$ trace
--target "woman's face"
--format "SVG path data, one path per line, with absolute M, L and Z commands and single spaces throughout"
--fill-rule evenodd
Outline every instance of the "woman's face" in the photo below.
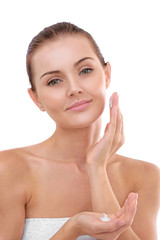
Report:
M 102 65 L 92 48 L 88 39 L 79 35 L 75 36 L 67 36 L 58 40 L 45 42 L 34 54 L 32 57 L 32 64 L 33 80 L 35 84 L 36 90 L 34 93 L 30 88 L 29 93 L 36 104 L 42 111 L 46 111 L 55 122 L 59 126 L 67 128 L 79 128 L 87 126 L 99 118 L 103 111 L 105 106 L 106 94 L 106 88 L 108 87 L 110 79 L 110 74 L 106 67 Z M 79 110 L 73 111 L 74 109 L 67 109 L 74 103 L 83 99 L 92 101 L 84 108 Z

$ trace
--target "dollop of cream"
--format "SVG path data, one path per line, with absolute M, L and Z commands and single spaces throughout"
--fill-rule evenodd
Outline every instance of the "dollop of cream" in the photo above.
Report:
M 101 217 L 100 220 L 103 221 L 110 221 L 111 219 L 107 216 L 108 215 L 104 213 L 104 217 Z

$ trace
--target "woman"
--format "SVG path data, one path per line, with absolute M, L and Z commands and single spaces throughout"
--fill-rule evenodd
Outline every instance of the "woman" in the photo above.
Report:
M 101 116 L 106 103 L 106 90 L 109 86 L 111 78 L 111 67 L 109 63 L 105 63 L 104 59 L 97 45 L 90 34 L 72 24 L 63 22 L 46 28 L 33 39 L 29 46 L 27 56 L 27 69 L 31 86 L 28 90 L 30 96 L 41 111 L 46 111 L 56 123 L 56 129 L 53 135 L 44 142 L 31 146 L 3 151 L 0 155 L 1 182 L 0 189 L 0 237 L 4 240 L 19 239 L 28 240 L 43 240 L 47 239 L 54 240 L 91 239 L 124 240 L 137 239 L 146 240 L 156 240 L 156 219 L 159 206 L 159 188 L 160 180 L 159 169 L 152 164 L 118 155 L 116 152 L 124 142 L 123 123 L 123 118 L 118 105 L 118 94 L 114 92 L 110 100 L 110 122 L 106 125 L 104 136 L 100 139 L 101 121 Z M 108 215 L 106 219 L 104 213 Z

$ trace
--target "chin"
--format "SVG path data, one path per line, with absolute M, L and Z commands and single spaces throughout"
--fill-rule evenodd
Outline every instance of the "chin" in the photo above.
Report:
M 61 121 L 55 121 L 58 126 L 65 128 L 72 128 L 76 129 L 83 128 L 87 127 L 94 123 L 100 119 L 103 112 L 104 108 L 98 108 L 97 111 L 88 112 L 87 114 L 83 114 L 81 115 L 76 113 L 72 115 L 72 118 L 67 116 L 67 118 L 65 115 L 65 120 L 63 122 Z M 62 118 L 60 119 L 62 120 Z

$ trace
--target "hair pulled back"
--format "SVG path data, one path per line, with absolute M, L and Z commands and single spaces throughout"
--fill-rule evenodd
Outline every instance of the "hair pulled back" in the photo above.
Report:
M 99 59 L 102 65 L 105 65 L 104 57 L 103 57 L 99 48 L 97 44 L 93 38 L 88 32 L 69 22 L 60 22 L 45 28 L 34 37 L 30 43 L 28 47 L 26 58 L 26 64 L 27 72 L 29 79 L 29 81 L 31 85 L 31 88 L 34 92 L 35 90 L 35 84 L 34 84 L 32 71 L 31 62 L 32 57 L 35 52 L 42 44 L 43 43 L 48 41 L 49 40 L 57 40 L 61 38 L 66 36 L 75 34 L 76 35 L 78 34 L 85 37 L 89 40 L 92 47 L 95 53 Z

